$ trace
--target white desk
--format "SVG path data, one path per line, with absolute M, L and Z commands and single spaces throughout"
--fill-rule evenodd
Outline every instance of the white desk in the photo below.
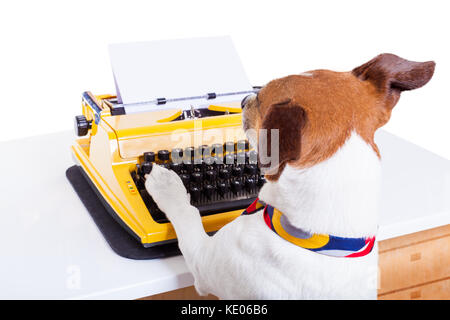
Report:
M 0 212 L 1 216 L 0 231 L 0 299 L 30 298 L 133 299 L 192 285 L 194 281 L 181 256 L 157 260 L 137 261 L 120 257 L 111 250 L 65 177 L 65 170 L 73 164 L 69 148 L 74 138 L 72 132 L 60 133 L 1 143 L 0 172 Z M 450 162 L 388 133 L 380 132 L 376 138 L 384 159 L 383 166 L 384 176 L 379 235 L 380 240 L 418 231 L 450 223 Z

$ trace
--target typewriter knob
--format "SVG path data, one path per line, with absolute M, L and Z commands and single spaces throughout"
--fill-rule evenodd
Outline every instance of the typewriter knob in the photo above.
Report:
M 257 174 L 257 169 L 258 169 L 256 165 L 252 164 L 247 164 L 245 167 L 245 172 L 250 175 L 254 175 Z
M 181 165 L 182 167 L 181 163 L 180 163 L 175 162 L 170 164 L 170 169 L 174 171 L 175 173 L 180 174 L 181 170 Z
M 192 172 L 191 178 L 194 183 L 201 183 L 202 181 L 202 174 L 199 172 L 194 172 L 193 174 Z
M 216 179 L 216 172 L 212 170 L 210 170 L 206 172 L 206 180 L 210 182 L 214 182 Z
M 219 177 L 223 179 L 228 179 L 230 176 L 230 171 L 226 169 L 221 169 L 219 172 Z
M 180 177 L 185 187 L 187 188 L 189 184 L 190 180 L 190 176 L 187 174 L 181 174 Z
M 75 117 L 75 121 L 74 126 L 75 124 L 75 131 L 78 136 L 85 136 L 88 132 L 89 129 L 91 129 L 91 125 L 92 121 L 88 121 L 84 115 L 80 115 Z
M 248 190 L 249 190 L 253 189 L 256 185 L 256 183 L 254 179 L 250 178 L 248 178 L 247 180 L 246 178 L 245 185 Z
M 237 166 L 233 168 L 232 171 L 232 175 L 236 177 L 238 177 L 242 176 L 243 172 L 242 168 Z

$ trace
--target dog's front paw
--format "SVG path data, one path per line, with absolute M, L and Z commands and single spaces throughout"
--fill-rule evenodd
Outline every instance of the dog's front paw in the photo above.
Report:
M 174 172 L 157 165 L 153 165 L 151 173 L 147 175 L 145 185 L 146 189 L 161 210 L 166 213 L 167 217 L 171 219 L 173 215 L 190 205 L 190 198 L 179 176 Z

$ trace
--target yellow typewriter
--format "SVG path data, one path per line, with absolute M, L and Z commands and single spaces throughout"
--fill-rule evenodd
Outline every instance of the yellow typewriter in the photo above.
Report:
M 82 96 L 82 115 L 76 117 L 75 129 L 78 137 L 71 148 L 74 158 L 112 216 L 145 247 L 150 247 L 176 241 L 176 235 L 172 226 L 145 189 L 145 175 L 151 171 L 153 165 L 158 164 L 176 172 L 180 177 L 190 195 L 192 205 L 198 208 L 206 231 L 213 233 L 232 220 L 254 201 L 260 188 L 265 182 L 259 171 L 256 152 L 251 150 L 242 128 L 240 103 L 243 95 L 250 94 L 253 90 L 225 93 L 209 93 L 199 97 L 169 99 L 158 98 L 151 102 L 148 110 L 140 112 L 128 112 L 125 105 L 114 95 L 95 95 L 85 91 Z M 184 106 L 192 101 L 203 101 L 189 107 L 177 108 L 177 103 Z

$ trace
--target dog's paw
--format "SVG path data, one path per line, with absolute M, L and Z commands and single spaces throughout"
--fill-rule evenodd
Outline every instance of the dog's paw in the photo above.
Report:
M 190 206 L 190 198 L 179 176 L 174 172 L 155 164 L 152 169 L 151 173 L 147 175 L 145 185 L 146 189 L 161 210 L 166 213 L 166 214 L 169 219 L 177 212 L 183 211 L 186 206 Z

